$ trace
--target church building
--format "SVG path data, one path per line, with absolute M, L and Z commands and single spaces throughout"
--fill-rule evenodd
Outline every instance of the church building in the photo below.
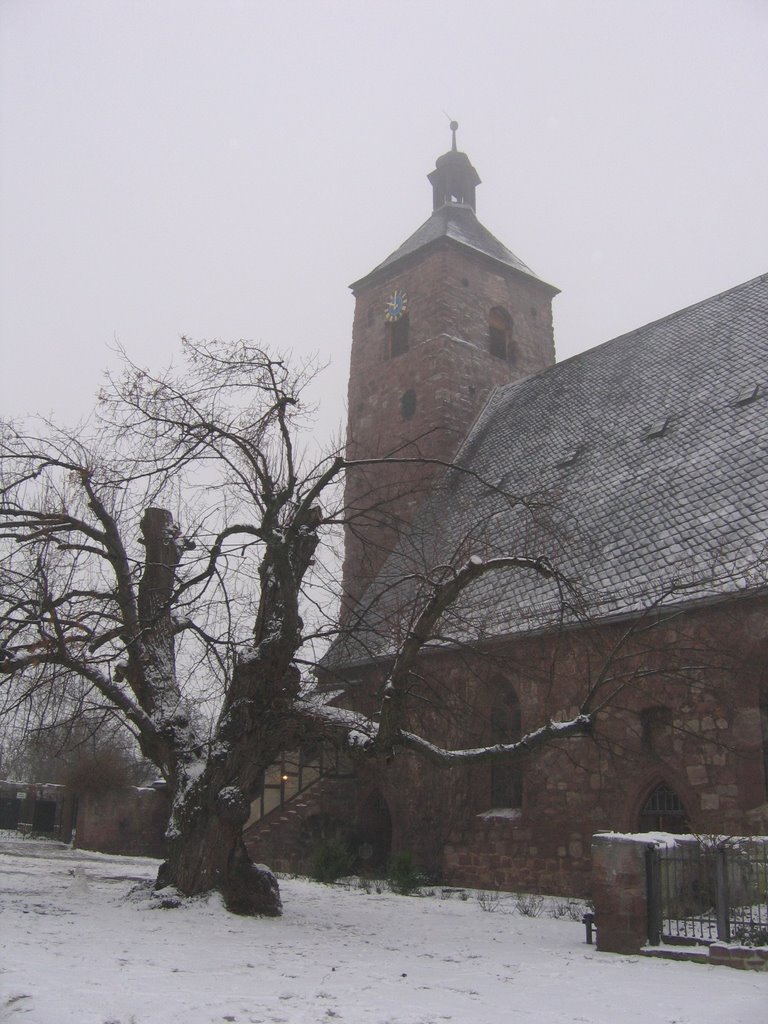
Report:
M 393 852 L 408 851 L 427 872 L 451 884 L 579 895 L 589 894 L 591 836 L 598 831 L 690 831 L 721 834 L 768 833 L 768 608 L 765 577 L 768 534 L 768 274 L 556 364 L 551 303 L 558 291 L 489 233 L 476 216 L 477 171 L 454 143 L 430 174 L 432 214 L 397 250 L 351 286 L 356 299 L 349 385 L 347 455 L 360 463 L 347 477 L 342 632 L 323 663 L 321 685 L 333 703 L 372 715 L 385 674 L 436 579 L 445 579 L 471 558 L 545 559 L 549 577 L 513 565 L 483 577 L 446 612 L 422 654 L 407 697 L 408 729 L 450 750 L 510 742 L 548 723 L 596 710 L 592 733 L 548 744 L 519 761 L 442 767 L 399 749 L 381 760 L 321 758 L 316 748 L 288 756 L 268 777 L 245 834 L 255 853 L 278 869 L 305 870 L 320 839 L 340 836 L 373 871 Z

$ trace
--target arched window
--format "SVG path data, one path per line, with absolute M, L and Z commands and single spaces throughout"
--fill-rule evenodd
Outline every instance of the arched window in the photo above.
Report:
M 522 732 L 522 720 L 520 703 L 516 693 L 505 681 L 500 681 L 499 687 L 503 689 L 491 711 L 491 743 L 510 743 L 520 739 Z M 521 769 L 518 764 L 499 761 L 491 764 L 491 807 L 496 808 L 520 808 L 522 804 L 523 778 Z
M 392 841 L 392 821 L 390 811 L 386 800 L 378 790 L 374 790 L 360 808 L 358 814 L 357 828 L 359 840 L 358 854 L 368 869 L 375 867 L 381 869 L 385 867 L 390 857 Z
M 760 709 L 762 748 L 764 773 L 764 778 L 766 794 L 766 799 L 768 802 L 768 688 L 761 694 Z
M 665 783 L 661 783 L 653 791 L 647 799 L 641 810 L 639 820 L 639 831 L 659 831 L 680 834 L 689 832 L 688 815 L 683 803 L 675 792 Z
M 490 354 L 500 359 L 511 361 L 514 355 L 512 335 L 512 323 L 509 314 L 502 307 L 495 307 L 490 310 L 488 321 L 488 344 Z
M 652 706 L 644 709 L 640 712 L 641 734 L 641 743 L 643 752 L 647 754 L 663 756 L 671 753 L 672 723 L 672 713 L 670 708 L 663 706 Z
M 390 356 L 394 358 L 407 352 L 409 348 L 409 318 L 407 312 L 397 319 L 387 324 L 389 335 L 389 346 Z
M 401 416 L 403 420 L 408 420 L 412 419 L 416 411 L 417 400 L 415 390 L 409 389 L 401 395 L 400 406 Z

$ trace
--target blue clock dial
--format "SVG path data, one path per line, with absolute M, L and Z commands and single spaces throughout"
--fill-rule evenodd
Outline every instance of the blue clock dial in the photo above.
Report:
M 403 316 L 407 309 L 408 300 L 405 291 L 401 290 L 397 290 L 386 300 L 384 315 L 386 321 L 391 322 L 397 321 Z

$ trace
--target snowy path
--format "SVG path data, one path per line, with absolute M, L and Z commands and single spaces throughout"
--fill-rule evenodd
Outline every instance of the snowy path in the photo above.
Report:
M 476 900 L 405 897 L 323 887 L 299 879 L 281 881 L 286 914 L 279 920 L 240 919 L 225 913 L 215 898 L 172 910 L 150 909 L 146 895 L 125 898 L 136 882 L 154 877 L 156 861 L 73 852 L 40 843 L 0 842 L 0 1020 L 32 1024 L 205 1024 L 224 1021 L 293 1024 L 439 1024 L 528 1024 L 768 1024 L 768 976 L 713 967 L 601 954 L 583 944 L 583 925 L 569 921 L 484 912 Z

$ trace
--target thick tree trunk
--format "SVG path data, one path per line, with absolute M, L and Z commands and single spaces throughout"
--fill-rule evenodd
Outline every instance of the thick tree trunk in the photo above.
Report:
M 228 910 L 243 914 L 280 915 L 282 907 L 277 882 L 270 870 L 253 864 L 241 837 L 249 812 L 249 799 L 257 778 L 287 745 L 295 725 L 292 705 L 300 686 L 300 673 L 292 661 L 301 642 L 301 621 L 297 607 L 301 581 L 317 545 L 318 510 L 307 509 L 305 525 L 292 532 L 288 544 L 281 529 L 260 568 L 261 591 L 252 649 L 236 661 L 212 742 L 206 744 L 195 739 L 185 713 L 177 711 L 180 700 L 174 674 L 172 688 L 161 694 L 171 713 L 163 725 L 173 748 L 169 757 L 176 790 L 168 833 L 169 855 L 159 874 L 158 886 L 173 884 L 183 895 L 195 895 L 216 889 L 222 893 Z M 175 555 L 178 561 L 177 533 L 168 513 L 152 509 L 146 515 L 147 570 L 142 586 L 154 631 L 151 653 L 165 656 L 165 666 L 173 664 L 173 631 L 168 607 Z M 165 597 L 158 609 L 158 595 Z M 154 674 L 162 681 L 162 670 Z
M 158 889 L 172 884 L 182 895 L 192 896 L 216 890 L 222 894 L 227 909 L 237 914 L 275 916 L 281 915 L 282 907 L 277 880 L 267 867 L 254 865 L 242 840 L 242 829 L 248 815 L 248 805 L 241 791 L 235 787 L 227 787 L 218 792 L 210 804 L 197 789 L 194 795 L 175 803 L 168 834 L 168 857 L 159 870 L 157 884 Z

